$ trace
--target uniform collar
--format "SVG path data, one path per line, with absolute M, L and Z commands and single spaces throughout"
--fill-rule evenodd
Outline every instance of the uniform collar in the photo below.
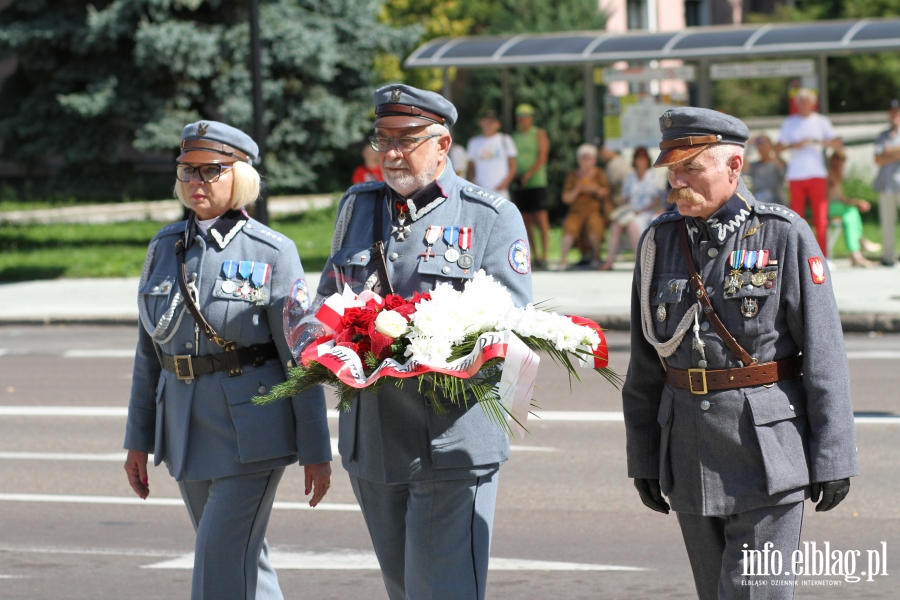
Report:
M 229 244 L 248 221 L 250 217 L 242 210 L 229 210 L 221 215 L 209 228 L 205 238 L 214 241 L 218 249 L 223 249 Z M 188 226 L 185 231 L 186 233 L 185 247 L 190 247 L 190 242 L 193 237 L 201 233 L 196 221 L 197 221 L 196 214 L 192 213 Z
M 718 245 L 722 246 L 730 236 L 737 232 L 740 227 L 750 216 L 753 210 L 752 204 L 753 198 L 741 179 L 740 179 L 738 185 L 734 193 L 722 207 L 706 220 L 688 217 L 688 229 L 693 239 L 695 233 L 699 233 L 701 239 L 709 239 Z
M 395 213 L 395 203 L 405 204 L 409 212 L 410 217 L 414 222 L 436 208 L 449 197 L 445 190 L 447 186 L 447 173 L 453 174 L 452 168 L 448 159 L 443 171 L 439 177 L 406 199 L 393 189 L 389 187 L 392 204 L 392 213 Z

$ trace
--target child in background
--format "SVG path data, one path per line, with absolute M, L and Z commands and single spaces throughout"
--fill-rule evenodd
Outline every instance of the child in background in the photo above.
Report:
M 377 152 L 368 144 L 363 147 L 362 154 L 364 165 L 358 166 L 354 171 L 351 178 L 351 183 L 354 185 L 361 183 L 375 181 L 383 181 L 383 177 L 379 163 L 379 157 Z

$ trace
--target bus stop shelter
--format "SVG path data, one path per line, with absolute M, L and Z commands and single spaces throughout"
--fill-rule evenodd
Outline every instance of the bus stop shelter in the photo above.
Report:
M 816 59 L 821 112 L 827 113 L 827 57 L 900 49 L 900 18 L 884 19 L 843 20 L 687 28 L 679 31 L 660 32 L 610 33 L 605 31 L 569 32 L 507 36 L 475 36 L 435 39 L 416 49 L 404 62 L 404 68 L 442 68 L 444 72 L 444 94 L 449 97 L 449 68 L 468 69 L 490 68 L 507 70 L 514 67 L 567 66 L 584 68 L 585 81 L 585 139 L 592 139 L 597 127 L 596 101 L 593 68 L 621 62 L 642 63 L 675 59 L 696 65 L 696 104 L 702 107 L 711 106 L 711 84 L 710 71 L 714 63 L 738 59 L 812 57 Z M 511 123 L 512 101 L 504 75 L 503 115 L 505 124 Z

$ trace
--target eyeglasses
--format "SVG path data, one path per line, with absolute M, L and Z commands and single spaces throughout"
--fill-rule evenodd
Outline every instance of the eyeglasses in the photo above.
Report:
M 440 136 L 440 134 L 418 137 L 405 137 L 393 138 L 377 136 L 370 136 L 369 140 L 371 146 L 375 151 L 383 153 L 389 151 L 390 147 L 395 147 L 399 152 L 406 153 L 413 151 L 422 141 Z
M 223 169 L 231 169 L 235 167 L 229 165 L 213 164 L 208 164 L 197 166 L 182 163 L 178 163 L 176 167 L 176 176 L 179 181 L 185 182 L 189 182 L 193 180 L 195 173 L 198 173 L 202 183 L 212 183 L 217 181 L 221 176 Z

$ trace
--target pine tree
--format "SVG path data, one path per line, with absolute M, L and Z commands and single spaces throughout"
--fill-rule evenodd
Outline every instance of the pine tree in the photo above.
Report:
M 249 132 L 252 124 L 251 80 L 248 65 L 249 45 L 248 2 L 220 0 L 114 0 L 106 4 L 81 0 L 14 0 L 0 15 L 0 56 L 16 54 L 19 68 L 0 89 L 0 132 L 4 157 L 34 167 L 54 159 L 61 164 L 55 184 L 78 194 L 89 184 L 92 196 L 132 193 L 142 176 L 134 174 L 131 164 L 139 153 L 156 153 L 166 174 L 166 185 L 171 185 L 170 165 L 184 124 L 201 119 L 221 120 Z M 347 146 L 359 140 L 371 121 L 372 63 L 376 52 L 389 52 L 400 46 L 406 32 L 378 22 L 380 0 L 262 0 L 260 10 L 265 118 L 268 134 L 268 185 L 274 192 L 340 188 L 335 162 Z

